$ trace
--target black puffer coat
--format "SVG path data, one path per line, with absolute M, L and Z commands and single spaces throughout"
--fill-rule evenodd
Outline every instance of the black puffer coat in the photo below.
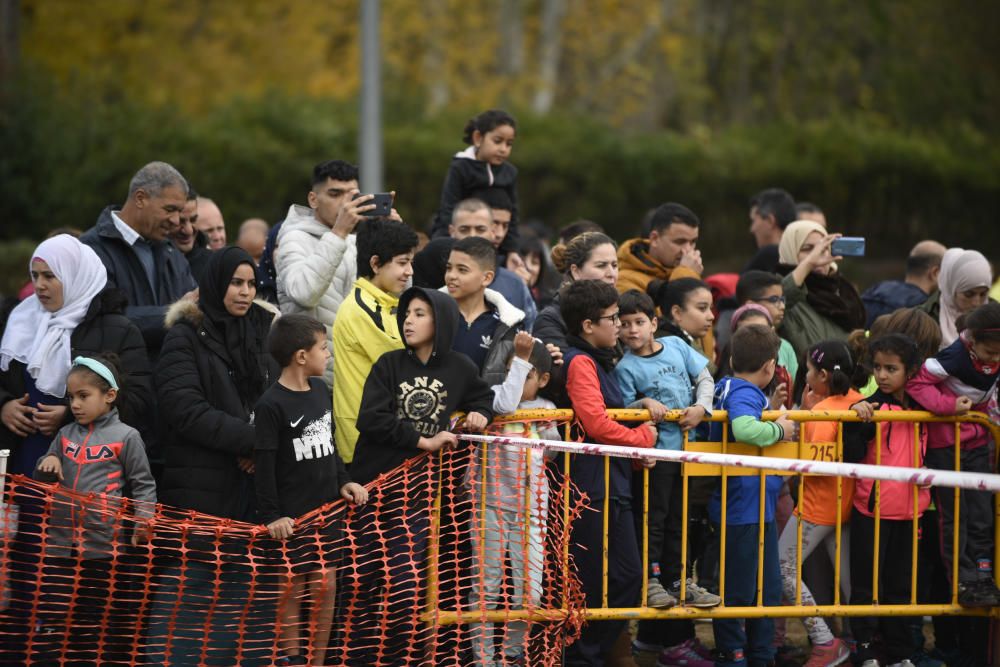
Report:
M 118 356 L 121 362 L 123 377 L 122 395 L 118 406 L 121 421 L 143 432 L 151 426 L 153 411 L 153 395 L 151 371 L 144 339 L 135 324 L 124 315 L 126 304 L 125 294 L 115 288 L 107 288 L 94 298 L 84 318 L 71 335 L 71 358 L 99 353 L 112 353 Z M 25 364 L 12 360 L 8 371 L 0 373 L 0 406 L 27 393 L 24 378 Z M 0 424 L 0 441 L 5 446 L 12 446 L 21 439 Z M 66 423 L 72 419 L 71 415 L 67 412 Z
M 245 474 L 238 467 L 238 457 L 251 458 L 254 444 L 252 409 L 259 396 L 242 398 L 232 375 L 232 364 L 227 347 L 204 326 L 204 315 L 195 302 L 181 301 L 171 307 L 165 320 L 168 330 L 155 371 L 155 377 L 161 426 L 159 438 L 164 456 L 164 471 L 158 497 L 165 504 L 226 518 L 245 519 Z M 247 315 L 258 328 L 258 340 L 265 341 L 274 313 L 256 302 Z M 277 365 L 266 351 L 261 349 L 258 356 L 266 371 L 265 388 L 275 381 L 280 373 Z

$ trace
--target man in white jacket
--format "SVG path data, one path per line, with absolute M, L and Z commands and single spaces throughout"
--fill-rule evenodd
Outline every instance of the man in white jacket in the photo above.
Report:
M 323 322 L 331 333 L 338 308 L 352 288 L 357 276 L 357 257 L 354 233 L 357 224 L 365 218 L 365 213 L 375 208 L 369 194 L 353 199 L 358 192 L 358 167 L 339 159 L 319 163 L 313 170 L 312 187 L 308 194 L 308 207 L 292 204 L 281 227 L 274 256 L 277 279 L 277 293 L 281 313 L 308 313 Z M 331 388 L 333 380 L 331 358 L 324 378 Z M 401 219 L 394 209 L 392 218 Z

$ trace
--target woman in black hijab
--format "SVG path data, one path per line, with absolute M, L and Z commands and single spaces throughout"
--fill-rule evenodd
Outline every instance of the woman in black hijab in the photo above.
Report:
M 166 320 L 168 330 L 155 373 L 165 466 L 158 498 L 165 504 L 227 518 L 254 521 L 248 500 L 254 488 L 247 481 L 254 441 L 251 410 L 262 393 L 278 376 L 279 370 L 266 350 L 267 335 L 275 313 L 257 302 L 254 263 L 248 252 L 229 246 L 215 253 L 206 267 L 198 303 L 182 300 L 169 309 Z

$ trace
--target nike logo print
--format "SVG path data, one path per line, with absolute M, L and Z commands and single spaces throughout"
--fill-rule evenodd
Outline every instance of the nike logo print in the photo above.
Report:
M 297 420 L 293 422 L 290 422 L 290 427 L 294 428 L 297 427 L 304 417 L 304 415 Z

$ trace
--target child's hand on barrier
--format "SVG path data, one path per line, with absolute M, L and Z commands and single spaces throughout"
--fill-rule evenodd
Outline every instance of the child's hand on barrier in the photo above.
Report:
M 641 401 L 642 406 L 650 413 L 650 419 L 654 422 L 661 422 L 665 415 L 666 415 L 667 409 L 665 405 L 651 398 L 643 398 Z
M 793 421 L 784 414 L 775 421 L 782 429 L 783 433 L 783 440 L 788 441 L 794 440 L 796 438 L 797 428 L 796 422 Z
M 874 414 L 874 405 L 867 401 L 861 401 L 851 406 L 851 409 L 856 412 L 860 419 L 866 422 L 871 421 Z
M 135 525 L 131 540 L 132 546 L 141 546 L 147 544 L 149 541 L 151 531 L 148 522 L 142 521 Z
M 649 469 L 654 468 L 657 463 L 657 459 L 648 457 L 640 457 L 639 461 L 644 468 Z
M 357 483 L 351 482 L 343 486 L 340 491 L 341 496 L 346 500 L 358 506 L 364 505 L 368 500 L 368 492 L 366 488 Z
M 706 415 L 706 411 L 704 407 L 700 405 L 693 405 L 685 409 L 678 423 L 683 431 L 688 431 L 697 427 L 702 421 Z
M 64 479 L 61 462 L 57 456 L 53 455 L 48 455 L 42 459 L 38 466 L 38 471 L 44 473 L 53 474 L 57 476 L 59 481 L 63 481 Z
M 658 437 L 658 429 L 656 424 L 651 421 L 647 421 L 639 428 L 645 427 L 649 431 L 651 435 L 652 441 L 654 445 Z
M 418 442 L 418 448 L 426 451 L 433 452 L 437 451 L 443 447 L 454 447 L 457 443 L 457 438 L 454 433 L 447 431 L 442 431 L 430 438 L 421 437 Z
M 294 521 L 288 517 L 283 517 L 267 524 L 267 529 L 271 537 L 275 539 L 285 539 L 293 535 L 294 529 Z
M 469 412 L 465 417 L 465 421 L 464 426 L 467 431 L 480 432 L 484 431 L 488 425 L 489 421 L 485 416 L 477 412 Z
M 960 396 L 956 398 L 955 407 L 955 414 L 963 414 L 967 412 L 972 408 L 973 404 L 972 400 L 966 396 Z
M 515 356 L 525 361 L 529 361 L 534 344 L 534 339 L 531 334 L 525 331 L 520 331 L 515 335 L 514 342 L 514 346 Z

